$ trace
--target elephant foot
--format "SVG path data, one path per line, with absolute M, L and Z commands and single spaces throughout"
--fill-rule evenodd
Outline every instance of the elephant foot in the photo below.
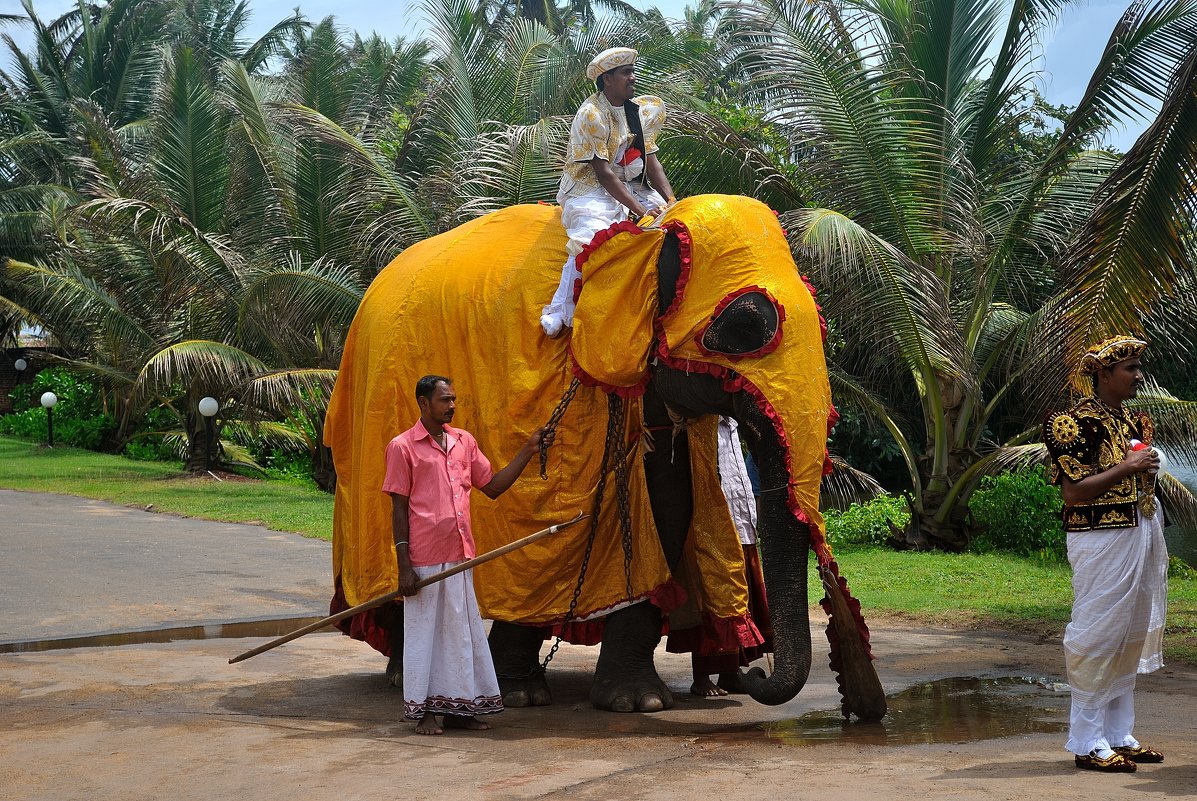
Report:
M 520 708 L 534 706 L 543 706 L 552 704 L 552 698 L 544 673 L 540 672 L 530 677 L 517 679 L 499 676 L 498 679 L 504 706 L 510 708 Z
M 661 616 L 660 609 L 648 602 L 641 602 L 607 615 L 601 650 L 590 695 L 591 702 L 596 708 L 617 712 L 656 712 L 671 708 L 674 704 L 673 695 L 656 672 L 652 654 L 660 640 Z
M 502 621 L 493 621 L 488 639 L 504 705 L 510 708 L 548 705 L 552 703 L 552 697 L 548 687 L 544 671 L 541 667 L 539 653 L 546 633 L 543 628 L 520 625 Z
M 671 708 L 674 704 L 673 695 L 653 669 L 650 672 L 616 679 L 601 679 L 596 676 L 590 695 L 591 704 L 597 708 L 615 712 L 656 712 Z

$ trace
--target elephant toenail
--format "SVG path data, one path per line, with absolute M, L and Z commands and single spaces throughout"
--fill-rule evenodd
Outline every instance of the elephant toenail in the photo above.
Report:
M 627 696 L 618 696 L 611 702 L 611 711 L 618 712 L 631 712 L 636 711 L 635 706 L 631 698 Z
M 642 696 L 639 707 L 641 712 L 655 712 L 665 710 L 665 705 L 663 701 L 658 695 L 650 693 Z

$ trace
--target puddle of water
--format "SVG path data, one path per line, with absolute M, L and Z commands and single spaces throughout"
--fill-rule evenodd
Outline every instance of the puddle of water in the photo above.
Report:
M 846 722 L 837 711 L 814 711 L 795 720 L 768 724 L 765 733 L 790 745 L 807 746 L 830 743 L 847 743 L 865 745 L 897 745 L 959 743 L 994 739 L 1030 733 L 1054 733 L 1066 730 L 1069 700 L 1066 685 L 1024 677 L 1001 677 L 993 678 L 955 677 L 913 686 L 888 698 L 888 713 L 881 723 Z
M 322 619 L 315 616 L 309 616 L 198 625 L 105 633 L 99 634 L 37 640 L 0 642 L 0 654 L 38 652 L 52 650 L 91 647 L 106 647 L 153 643 L 164 643 L 180 640 L 190 640 L 259 637 L 277 637 Z

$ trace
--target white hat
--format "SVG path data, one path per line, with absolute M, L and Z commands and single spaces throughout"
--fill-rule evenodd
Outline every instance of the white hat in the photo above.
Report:
M 614 47 L 605 50 L 596 55 L 587 67 L 586 74 L 591 81 L 597 80 L 599 76 L 608 71 L 627 65 L 633 65 L 638 55 L 636 50 L 626 47 Z

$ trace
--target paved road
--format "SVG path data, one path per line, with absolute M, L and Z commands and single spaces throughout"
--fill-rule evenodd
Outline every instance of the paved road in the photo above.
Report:
M 331 595 L 331 546 L 326 542 L 252 526 L 197 520 L 149 512 L 71 496 L 0 490 L 0 643 L 95 634 L 126 630 L 275 617 L 325 615 Z
M 825 619 L 816 611 L 811 625 L 815 657 L 810 679 L 800 696 L 781 706 L 764 707 L 742 696 L 700 700 L 684 693 L 691 682 L 689 657 L 657 651 L 658 670 L 677 695 L 677 707 L 654 715 L 598 713 L 586 701 L 597 648 L 563 646 L 548 674 L 556 705 L 497 714 L 493 730 L 420 737 L 402 717 L 402 695 L 384 681 L 382 656 L 338 634 L 314 634 L 234 666 L 227 659 L 264 641 L 260 638 L 216 639 L 0 654 L 0 801 L 211 801 L 215 799 L 310 801 L 438 797 L 452 799 L 652 799 L 656 801 L 803 799 L 958 801 L 1041 798 L 1063 801 L 1192 798 L 1197 784 L 1197 670 L 1171 666 L 1139 681 L 1138 736 L 1167 753 L 1169 761 L 1128 776 L 1077 772 L 1061 748 L 1067 697 L 1049 688 L 1063 668 L 1059 637 L 1042 639 L 1006 633 L 923 628 L 895 620 L 871 619 L 879 675 L 891 695 L 890 715 L 881 725 L 840 727 L 835 679 L 826 667 Z M 0 616 L 5 638 L 56 636 L 126 628 L 319 612 L 328 601 L 328 544 L 250 527 L 185 520 L 71 498 L 0 491 Z M 1005 689 L 958 692 L 957 677 L 1011 677 Z M 1047 677 L 1048 690 L 1015 677 Z

